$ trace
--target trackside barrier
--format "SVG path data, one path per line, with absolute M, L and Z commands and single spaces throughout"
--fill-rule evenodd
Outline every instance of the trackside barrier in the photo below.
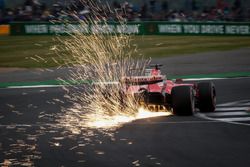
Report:
M 86 34 L 97 33 L 107 34 L 108 33 L 114 34 L 116 33 L 140 35 L 203 35 L 234 36 L 250 36 L 250 23 L 218 22 L 182 22 L 130 22 L 125 25 L 122 25 L 118 23 L 112 22 L 105 24 L 91 25 L 87 25 L 83 26 L 78 23 L 70 23 L 66 24 L 62 23 L 58 23 L 54 24 L 46 22 L 26 22 L 14 22 L 10 24 L 11 28 L 11 35 L 44 35 L 65 34 L 77 32 L 81 32 Z

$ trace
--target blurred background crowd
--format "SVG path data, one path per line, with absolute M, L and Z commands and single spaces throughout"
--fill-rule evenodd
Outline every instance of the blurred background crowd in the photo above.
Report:
M 128 21 L 170 21 L 175 22 L 198 21 L 250 21 L 250 4 L 249 0 L 173 0 L 119 0 L 107 0 L 93 1 L 96 3 L 100 3 L 101 8 L 93 8 L 92 3 L 88 0 L 82 1 L 84 0 L 12 0 L 11 4 L 8 0 L 0 0 L 0 23 L 7 23 L 15 21 L 41 21 L 60 20 L 65 19 L 74 21 L 76 17 L 84 20 L 89 17 L 93 17 L 94 9 L 98 14 L 94 17 L 102 17 L 109 21 L 115 21 L 117 14 Z

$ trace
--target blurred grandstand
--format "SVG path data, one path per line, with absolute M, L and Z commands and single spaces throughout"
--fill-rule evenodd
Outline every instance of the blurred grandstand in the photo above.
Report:
M 126 0 L 101 0 L 96 3 L 101 3 L 103 7 L 98 10 L 99 16 L 104 18 L 109 21 L 115 21 L 115 14 L 109 11 L 111 9 L 115 11 L 128 21 L 171 21 L 175 22 L 196 21 L 241 21 L 239 22 L 250 21 L 250 0 L 173 0 Z M 81 19 L 86 19 L 91 15 L 92 11 L 91 6 L 88 0 L 83 1 L 79 0 L 8 0 L 0 0 L 0 24 L 6 24 L 15 21 L 41 21 L 60 20 L 65 19 L 75 21 L 74 15 Z

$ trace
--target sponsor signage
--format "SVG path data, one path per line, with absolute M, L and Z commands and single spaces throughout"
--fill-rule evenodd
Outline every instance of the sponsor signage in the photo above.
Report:
M 179 22 L 178 23 L 168 22 L 131 22 L 125 25 L 117 23 L 113 23 L 92 25 L 84 25 L 77 23 L 66 24 L 60 23 L 55 24 L 49 23 L 25 23 L 18 22 L 14 23 L 11 23 L 11 35 L 46 35 L 59 34 L 82 33 L 89 34 L 93 33 L 108 34 L 123 34 L 146 35 L 233 35 L 250 36 L 250 23 L 215 23 L 203 22 L 193 23 L 187 22 L 183 23 Z
M 250 24 L 243 25 L 233 24 L 207 24 L 209 23 L 203 24 L 202 23 L 196 24 L 188 24 L 182 23 L 184 24 L 158 24 L 159 35 L 160 34 L 184 34 L 211 35 L 250 35 Z
M 60 34 L 81 33 L 92 34 L 90 33 L 111 34 L 117 33 L 128 34 L 138 34 L 141 32 L 140 28 L 141 24 L 128 24 L 124 25 L 118 24 L 102 24 L 92 25 L 72 24 L 55 24 L 43 23 L 45 24 L 39 23 L 26 23 L 28 24 L 22 23 L 12 23 L 11 26 L 11 31 L 13 35 L 39 35 Z

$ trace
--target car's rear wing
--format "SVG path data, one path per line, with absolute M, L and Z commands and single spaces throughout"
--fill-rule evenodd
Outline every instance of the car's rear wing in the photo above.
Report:
M 122 82 L 129 85 L 142 85 L 155 84 L 161 82 L 163 82 L 164 81 L 166 77 L 164 75 L 161 75 L 157 76 L 138 76 L 128 77 L 124 77 L 122 78 Z
M 161 64 L 150 64 L 150 67 L 152 67 L 158 70 L 159 68 L 160 70 L 160 67 L 164 66 Z

